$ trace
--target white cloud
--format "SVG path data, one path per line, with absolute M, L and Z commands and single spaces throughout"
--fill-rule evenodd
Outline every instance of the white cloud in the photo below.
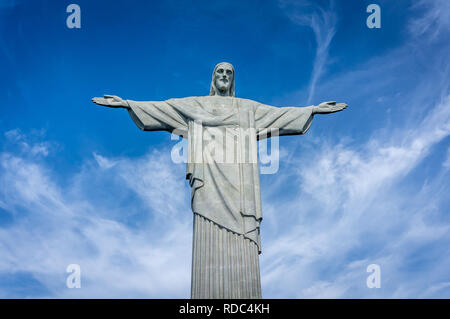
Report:
M 336 22 L 337 18 L 334 9 L 333 1 L 330 2 L 329 8 L 323 8 L 307 1 L 303 1 L 291 2 L 282 0 L 284 1 L 279 1 L 280 6 L 286 10 L 287 14 L 292 21 L 298 25 L 310 27 L 314 33 L 317 47 L 309 86 L 308 98 L 307 103 L 310 104 L 314 96 L 316 85 L 318 81 L 323 74 L 329 58 L 329 46 L 336 32 Z
M 111 168 L 117 164 L 117 161 L 114 161 L 109 159 L 94 152 L 93 155 L 94 159 L 96 160 L 98 164 L 101 169 L 107 169 Z
M 293 178 L 292 185 L 300 185 L 290 199 L 277 199 L 277 193 L 271 195 L 263 204 L 265 220 L 262 232 L 264 248 L 262 258 L 263 284 L 267 289 L 264 297 L 372 297 L 418 297 L 429 284 L 441 281 L 447 274 L 441 268 L 450 267 L 450 258 L 444 257 L 426 264 L 431 270 L 430 274 L 405 279 L 407 271 L 413 271 L 410 258 L 421 259 L 437 250 L 441 255 L 445 249 L 438 248 L 450 239 L 450 225 L 432 220 L 444 213 L 439 203 L 449 191 L 448 176 L 440 174 L 425 187 L 419 184 L 407 193 L 400 185 L 410 179 L 408 175 L 421 164 L 435 146 L 450 135 L 450 95 L 430 109 L 427 116 L 388 136 L 374 136 L 363 145 L 355 147 L 343 143 L 333 144 L 314 141 L 311 153 L 299 154 L 291 159 L 289 165 L 294 172 L 280 172 L 289 176 L 277 176 L 282 182 Z M 381 290 L 365 290 L 365 267 L 372 263 L 378 263 L 392 285 Z M 357 267 L 350 267 L 352 260 L 365 262 Z M 429 251 L 417 252 L 424 245 L 430 245 Z M 270 185 L 262 185 L 263 193 L 265 188 Z M 419 126 L 421 134 L 416 134 Z
M 19 147 L 21 152 L 26 153 L 30 156 L 48 156 L 49 152 L 52 147 L 51 143 L 45 142 L 41 142 L 33 143 L 33 141 L 30 141 L 28 137 L 22 133 L 20 129 L 16 129 L 5 132 L 4 135 L 7 141 L 14 144 Z M 38 131 L 38 135 L 35 131 L 33 135 L 37 135 L 38 136 L 43 134 Z
M 424 14 L 419 17 L 415 17 L 410 21 L 409 28 L 410 33 L 415 37 L 426 35 L 428 40 L 435 40 L 441 32 L 447 32 L 450 28 L 450 2 L 446 0 L 433 0 L 431 1 L 419 0 L 411 7 L 415 11 L 424 12 Z
M 449 176 L 444 164 L 435 168 L 435 173 L 420 174 L 433 152 L 450 135 L 450 110 L 448 53 L 447 46 L 435 47 L 428 43 L 430 35 L 424 34 L 420 37 L 410 37 L 404 45 L 371 60 L 357 68 L 328 78 L 316 88 L 317 95 L 350 98 L 349 109 L 342 113 L 340 125 L 347 125 L 345 120 L 353 108 L 363 109 L 366 116 L 356 120 L 367 121 L 372 117 L 381 117 L 379 127 L 366 138 L 356 132 L 354 137 L 334 136 L 335 132 L 329 130 L 321 136 L 314 135 L 314 123 L 322 121 L 318 115 L 315 119 L 310 134 L 295 142 L 280 142 L 291 154 L 282 165 L 274 185 L 280 188 L 290 189 L 293 195 L 280 197 L 280 192 L 273 191 L 274 181 L 266 178 L 262 186 L 264 219 L 262 230 L 263 252 L 261 257 L 263 292 L 264 297 L 309 298 L 398 298 L 449 297 L 450 291 L 447 286 L 450 266 L 448 243 L 450 235 L 447 213 L 448 209 Z M 366 284 L 366 267 L 373 263 L 380 265 L 382 274 L 382 289 L 367 289 Z M 417 65 L 418 61 L 425 63 L 419 78 L 411 78 L 409 71 Z M 439 28 L 433 35 L 433 40 L 448 37 L 448 28 Z M 430 7 L 433 12 L 423 11 L 424 19 L 439 13 L 438 2 Z M 287 106 L 296 100 L 297 92 L 280 103 Z M 383 96 L 382 105 L 375 105 L 379 96 Z M 440 12 L 439 22 L 447 13 Z M 297 147 L 298 143 L 303 143 L 302 150 Z M 380 107 L 391 110 L 387 114 Z
M 450 146 L 447 151 L 446 158 L 444 162 L 443 163 L 443 167 L 447 169 L 450 169 Z
M 168 149 L 162 153 L 152 153 L 137 159 L 111 159 L 98 155 L 96 159 L 102 159 L 103 163 L 118 163 L 107 170 L 98 170 L 98 166 L 88 160 L 77 174 L 62 184 L 56 181 L 55 173 L 45 161 L 37 162 L 33 159 L 4 152 L 0 154 L 0 197 L 4 214 L 10 214 L 15 222 L 0 229 L 0 276 L 13 277 L 17 274 L 28 273 L 42 285 L 44 293 L 37 297 L 155 297 L 189 297 L 192 219 L 188 200 L 180 200 L 180 191 L 187 192 L 183 177 L 184 169 L 171 163 Z M 82 289 L 65 288 L 66 268 L 70 263 L 80 264 L 82 274 Z M 11 287 L 0 287 L 0 296 L 11 297 Z M 140 210 L 137 224 L 128 223 L 128 219 L 136 219 L 136 210 Z M 141 196 L 143 192 L 147 192 L 147 196 Z

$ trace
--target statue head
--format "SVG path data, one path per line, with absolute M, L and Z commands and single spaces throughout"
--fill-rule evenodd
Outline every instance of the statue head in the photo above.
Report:
M 211 96 L 217 95 L 224 96 L 235 96 L 235 80 L 234 78 L 235 74 L 234 67 L 229 63 L 225 62 L 221 62 L 215 66 L 212 76 L 212 80 L 211 84 L 210 93 Z

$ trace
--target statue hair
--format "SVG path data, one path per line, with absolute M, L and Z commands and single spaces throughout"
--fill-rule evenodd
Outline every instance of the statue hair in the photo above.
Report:
M 225 64 L 231 66 L 233 73 L 233 79 L 229 88 L 230 93 L 229 95 L 233 97 L 235 96 L 235 71 L 233 65 L 227 62 L 220 62 L 222 63 L 218 63 L 215 67 L 212 74 L 212 79 L 210 89 L 210 96 L 212 96 L 216 95 L 216 91 L 215 80 L 214 80 L 216 69 L 221 65 Z

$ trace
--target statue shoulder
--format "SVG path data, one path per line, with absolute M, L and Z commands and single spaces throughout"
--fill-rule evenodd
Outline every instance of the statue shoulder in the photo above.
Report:
M 186 102 L 199 101 L 206 100 L 211 97 L 209 96 L 188 96 L 190 97 L 175 98 L 171 98 L 166 101 L 181 102 Z
M 249 99 L 243 98 L 234 98 L 238 100 L 239 100 L 240 103 L 249 104 L 259 104 L 259 102 Z
M 258 105 L 262 104 L 259 102 L 254 100 L 243 98 L 235 98 L 238 102 L 241 108 L 242 107 L 251 109 L 255 109 Z

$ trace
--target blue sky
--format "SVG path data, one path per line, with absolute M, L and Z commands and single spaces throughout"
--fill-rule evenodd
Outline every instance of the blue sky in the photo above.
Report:
M 229 61 L 236 67 L 236 95 L 276 106 L 305 106 L 331 100 L 348 103 L 349 108 L 341 113 L 316 117 L 307 135 L 280 138 L 280 169 L 276 175 L 261 175 L 263 208 L 261 269 L 263 298 L 450 298 L 450 182 L 450 119 L 449 64 L 450 6 L 447 0 L 415 1 L 77 1 L 81 8 L 81 29 L 66 28 L 66 6 L 73 2 L 0 0 L 0 115 L 0 298 L 188 298 L 190 291 L 192 219 L 189 203 L 190 190 L 184 178 L 185 166 L 171 162 L 170 151 L 175 143 L 166 132 L 141 132 L 123 110 L 106 109 L 92 104 L 91 97 L 112 94 L 135 100 L 155 100 L 208 94 L 212 69 L 219 61 Z M 376 2 L 381 8 L 381 29 L 370 29 L 366 25 L 366 6 Z M 66 288 L 66 266 L 80 264 L 82 288 Z M 366 287 L 367 265 L 378 264 L 381 268 L 381 288 L 370 289 Z

